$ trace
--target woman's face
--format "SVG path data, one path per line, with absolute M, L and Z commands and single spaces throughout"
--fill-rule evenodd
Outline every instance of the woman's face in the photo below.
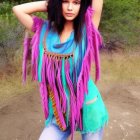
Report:
M 72 21 L 78 16 L 80 9 L 81 0 L 62 0 L 62 14 L 66 20 L 67 21 Z

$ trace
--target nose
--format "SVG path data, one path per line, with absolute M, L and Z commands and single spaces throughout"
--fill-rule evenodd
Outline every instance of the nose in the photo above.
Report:
M 68 6 L 68 10 L 71 11 L 73 7 L 72 3 L 69 3 Z

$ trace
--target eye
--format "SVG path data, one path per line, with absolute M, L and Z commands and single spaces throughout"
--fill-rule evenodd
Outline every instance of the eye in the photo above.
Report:
M 82 2 L 78 1 L 75 1 L 73 3 L 76 5 L 78 5 Z

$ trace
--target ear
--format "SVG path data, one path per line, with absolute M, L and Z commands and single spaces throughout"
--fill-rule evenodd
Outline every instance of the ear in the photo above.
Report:
M 92 0 L 92 8 L 94 9 L 94 13 L 92 19 L 92 21 L 95 27 L 98 29 L 101 17 L 103 5 L 103 0 Z

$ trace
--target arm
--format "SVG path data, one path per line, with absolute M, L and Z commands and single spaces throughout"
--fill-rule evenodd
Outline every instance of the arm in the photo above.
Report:
M 47 11 L 47 2 L 45 1 L 38 1 L 36 2 L 31 2 L 27 3 L 14 6 L 12 9 L 15 15 L 21 23 L 22 24 L 29 30 L 31 31 L 33 24 L 33 20 L 31 15 L 29 15 L 35 12 L 43 12 Z
M 92 7 L 95 11 L 94 15 L 93 13 L 92 21 L 95 27 L 98 29 L 101 17 L 102 10 L 103 6 L 103 0 L 92 0 Z

